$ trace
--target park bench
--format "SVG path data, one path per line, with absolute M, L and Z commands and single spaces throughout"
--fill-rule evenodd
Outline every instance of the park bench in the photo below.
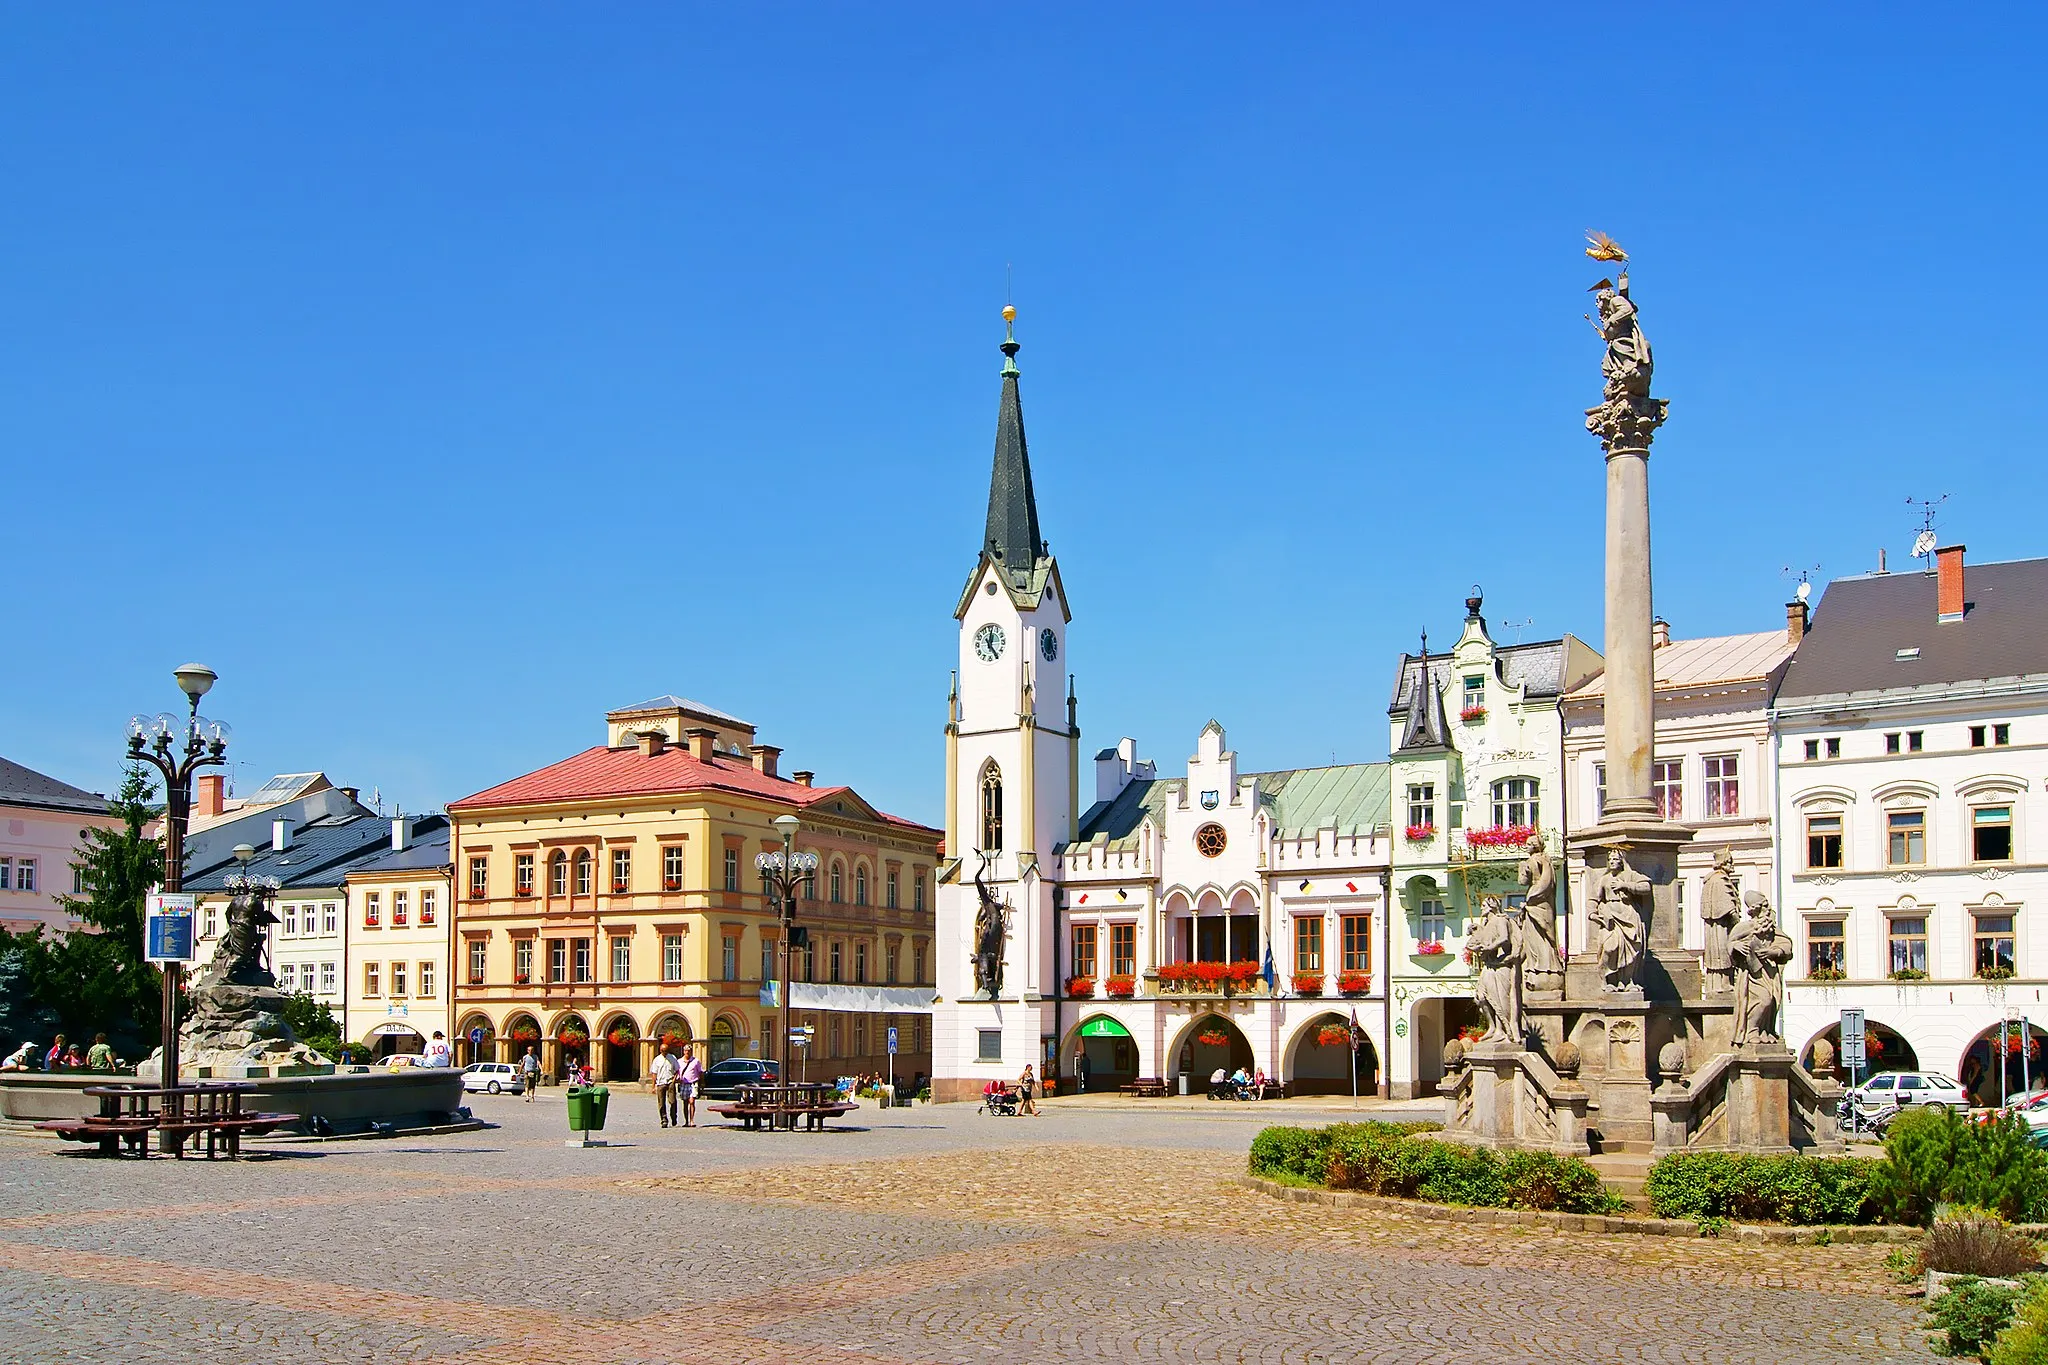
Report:
M 1152 1077 L 1136 1079 L 1119 1087 L 1119 1093 L 1136 1098 L 1163 1098 L 1169 1093 L 1167 1085 L 1163 1078 Z
M 170 1134 L 172 1155 L 182 1159 L 186 1138 L 203 1137 L 209 1161 L 224 1151 L 230 1160 L 239 1159 L 243 1137 L 263 1135 L 296 1120 L 291 1114 L 244 1112 L 242 1102 L 252 1087 L 245 1083 L 208 1083 L 167 1088 L 122 1085 L 89 1087 L 83 1092 L 99 1101 L 100 1113 L 82 1118 L 46 1121 L 35 1125 L 66 1140 L 97 1144 L 104 1155 L 119 1156 L 124 1148 L 131 1155 L 147 1157 L 150 1132 Z
M 808 1131 L 820 1131 L 827 1120 L 839 1117 L 858 1108 L 857 1102 L 839 1099 L 836 1087 L 829 1083 L 780 1083 L 741 1086 L 735 1102 L 709 1106 L 713 1112 L 737 1121 L 746 1129 L 794 1131 L 800 1121 Z

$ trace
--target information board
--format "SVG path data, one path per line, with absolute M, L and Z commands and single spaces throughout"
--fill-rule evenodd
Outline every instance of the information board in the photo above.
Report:
M 1840 1065 L 1853 1071 L 1861 1069 L 1866 1063 L 1866 1032 L 1864 1011 L 1859 1008 L 1844 1008 L 1840 1014 Z
M 165 964 L 171 963 L 190 964 L 195 958 L 194 922 L 197 898 L 194 894 L 147 893 L 145 907 L 145 935 L 146 959 L 152 963 Z

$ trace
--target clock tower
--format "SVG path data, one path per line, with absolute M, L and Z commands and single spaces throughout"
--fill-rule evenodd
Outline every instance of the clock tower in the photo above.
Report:
M 1006 306 L 999 414 L 983 544 L 954 612 L 958 625 L 958 661 L 948 702 L 946 844 L 936 904 L 937 984 L 939 998 L 934 1031 L 934 1099 L 972 1099 L 990 1079 L 1014 1079 L 1027 1063 L 1044 1068 L 1055 992 L 1053 850 L 1076 834 L 1079 734 L 1065 648 L 1070 614 L 1056 563 L 1040 533 L 1021 407 L 1013 308 Z M 976 979 L 977 874 L 998 902 L 1005 925 L 998 982 Z

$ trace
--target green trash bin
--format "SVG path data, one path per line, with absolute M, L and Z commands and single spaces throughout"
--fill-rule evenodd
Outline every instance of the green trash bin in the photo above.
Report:
M 586 1094 L 588 1105 L 588 1129 L 592 1131 L 603 1131 L 606 1125 L 609 1094 L 608 1087 L 601 1083 L 587 1088 Z
M 570 1131 L 585 1131 L 592 1127 L 590 1089 L 578 1085 L 570 1085 L 566 1092 L 566 1106 Z

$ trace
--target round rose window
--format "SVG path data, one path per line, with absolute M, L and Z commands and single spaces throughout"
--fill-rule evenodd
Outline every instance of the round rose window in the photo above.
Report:
M 1206 857 L 1216 857 L 1224 851 L 1227 843 L 1227 836 L 1222 826 L 1212 823 L 1200 827 L 1195 834 L 1195 845 L 1199 853 Z

